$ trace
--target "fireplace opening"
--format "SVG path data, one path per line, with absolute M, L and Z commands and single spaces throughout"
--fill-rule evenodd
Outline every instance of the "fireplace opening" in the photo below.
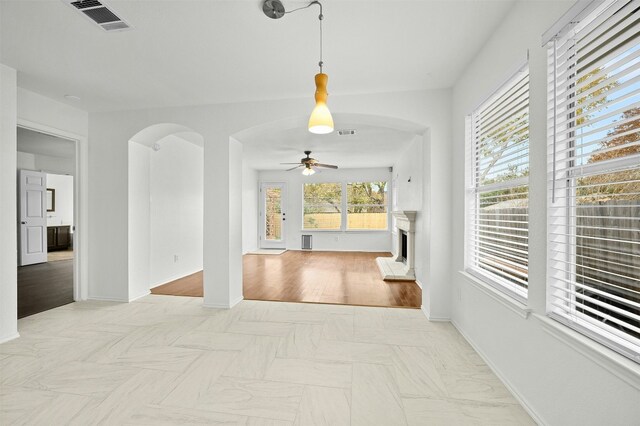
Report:
M 406 232 L 401 230 L 401 252 L 400 250 L 401 258 L 402 262 L 405 264 L 407 263 L 407 234 Z

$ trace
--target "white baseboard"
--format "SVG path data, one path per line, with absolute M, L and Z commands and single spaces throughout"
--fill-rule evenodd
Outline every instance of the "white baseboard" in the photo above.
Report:
M 485 354 L 474 342 L 458 325 L 455 321 L 451 320 L 452 324 L 456 329 L 478 354 L 505 386 L 519 403 L 538 425 L 543 425 L 547 424 L 537 412 L 528 404 L 526 400 Z
M 17 331 L 16 333 L 3 337 L 0 338 L 0 344 L 2 344 L 18 338 L 20 337 L 20 335 Z
M 140 295 L 134 297 L 130 297 L 128 301 L 128 302 L 132 302 L 139 299 L 144 297 L 152 293 L 149 292 L 151 291 L 146 291 L 146 292 Z
M 231 308 L 235 307 L 235 306 L 243 300 L 245 300 L 244 299 L 243 295 L 242 295 L 238 297 L 238 298 L 231 302 L 230 307 Z
M 446 317 L 435 317 L 431 315 L 427 308 L 423 305 L 421 305 L 421 310 L 425 316 L 426 316 L 429 321 L 438 322 L 450 322 L 451 320 L 450 318 Z
M 113 298 L 107 297 L 93 296 L 89 296 L 86 300 L 106 301 L 115 302 L 126 303 L 130 302 L 126 299 Z
M 243 300 L 244 300 L 243 296 L 240 296 L 240 297 L 226 304 L 224 303 L 220 304 L 216 303 L 212 304 L 207 303 L 203 303 L 203 307 L 209 308 L 220 309 L 231 309 Z

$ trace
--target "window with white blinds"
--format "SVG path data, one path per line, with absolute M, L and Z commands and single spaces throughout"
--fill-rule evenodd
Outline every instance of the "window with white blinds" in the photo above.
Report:
M 551 317 L 635 360 L 640 363 L 640 31 L 640 0 L 598 2 L 562 30 L 549 44 L 549 136 L 548 165 L 549 177 L 548 312 Z
M 524 300 L 527 296 L 528 278 L 528 227 L 529 207 L 528 203 L 529 163 L 529 76 L 528 67 L 524 67 L 469 116 L 467 134 L 467 174 L 466 271 L 518 299 Z

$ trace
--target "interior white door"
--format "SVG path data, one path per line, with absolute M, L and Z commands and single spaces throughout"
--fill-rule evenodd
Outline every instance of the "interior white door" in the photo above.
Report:
M 19 265 L 22 266 L 39 263 L 47 262 L 47 206 L 46 173 L 27 170 L 20 170 L 19 175 L 19 193 L 20 197 L 19 212 L 20 225 L 19 228 L 20 236 Z
M 260 203 L 260 229 L 260 248 L 286 248 L 285 230 L 286 216 L 286 197 L 287 189 L 285 183 L 262 183 L 260 189 L 261 202 Z

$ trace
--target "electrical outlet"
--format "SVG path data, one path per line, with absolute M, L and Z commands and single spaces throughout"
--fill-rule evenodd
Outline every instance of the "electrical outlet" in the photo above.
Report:
M 177 263 L 179 261 L 179 257 L 176 253 L 174 256 L 174 263 Z
M 339 241 L 339 237 L 336 236 L 335 238 L 335 242 L 338 242 Z

